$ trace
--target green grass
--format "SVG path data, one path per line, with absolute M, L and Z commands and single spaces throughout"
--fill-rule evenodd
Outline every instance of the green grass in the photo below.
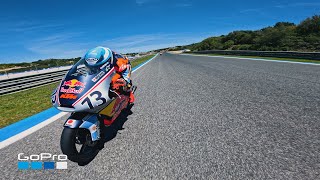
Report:
M 270 60 L 280 60 L 287 61 L 302 62 L 319 63 L 320 63 L 320 61 L 318 60 L 303 59 L 291 58 L 283 58 L 269 57 L 253 56 L 247 56 L 229 55 L 213 54 L 206 54 L 204 55 L 215 56 L 221 56 L 236 57 L 253 58 L 265 59 Z M 197 53 L 193 53 L 191 54 L 195 54 Z
M 134 67 L 146 61 L 147 60 L 148 60 L 154 56 L 155 55 L 150 55 L 140 58 L 137 59 L 131 62 L 132 67 Z
M 58 86 L 58 83 L 53 83 L 47 85 L 27 90 L 11 94 L 4 95 L 0 96 L 0 112 L 1 110 L 0 117 L 0 128 L 4 127 L 25 118 L 35 114 L 52 107 L 51 100 L 50 101 L 52 91 Z M 132 63 L 132 68 L 140 64 L 153 57 L 155 55 L 150 55 L 134 60 Z
M 58 83 L 51 84 L 23 91 L 11 94 L 0 96 L 0 108 L 1 112 L 0 117 L 0 127 L 3 127 L 27 117 L 42 111 L 51 107 L 52 105 L 50 100 L 50 96 L 54 88 L 58 87 Z

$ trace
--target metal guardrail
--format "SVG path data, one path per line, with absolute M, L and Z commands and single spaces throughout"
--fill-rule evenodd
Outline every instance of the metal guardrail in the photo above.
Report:
M 7 79 L 0 79 L 0 95 L 17 92 L 19 91 L 28 89 L 51 83 L 60 81 L 63 77 L 69 70 L 70 69 L 65 69 L 63 70 L 59 70 L 51 72 L 45 72 L 37 74 L 28 75 L 19 77 L 15 77 Z M 135 58 L 129 61 L 133 61 L 140 58 L 145 56 L 141 56 Z
M 214 54 L 229 55 L 233 55 L 252 56 L 273 57 L 284 58 L 292 58 L 303 59 L 320 60 L 320 52 L 306 52 L 286 51 L 258 51 L 238 50 L 207 50 L 205 51 L 194 51 L 190 53 L 205 54 Z
M 50 83 L 57 82 L 61 80 L 64 75 L 69 71 L 67 70 L 59 70 L 61 71 L 50 72 L 25 76 L 7 79 L 0 80 L 0 95 L 16 92 L 43 85 Z

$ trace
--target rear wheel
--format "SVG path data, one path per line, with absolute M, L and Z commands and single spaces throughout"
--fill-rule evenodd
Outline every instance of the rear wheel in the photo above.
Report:
M 76 162 L 80 165 L 85 165 L 92 161 L 97 154 L 98 154 L 99 150 L 98 145 L 99 147 L 99 142 L 97 141 L 93 142 L 91 139 L 91 135 L 89 131 L 86 129 L 73 129 L 65 127 L 62 133 L 60 143 L 61 149 L 63 153 L 63 154 L 67 155 L 69 160 Z

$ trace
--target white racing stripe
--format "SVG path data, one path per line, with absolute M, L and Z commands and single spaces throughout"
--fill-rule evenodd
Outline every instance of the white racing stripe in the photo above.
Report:
M 59 119 L 68 114 L 67 112 L 61 112 L 56 115 L 34 126 L 24 131 L 9 138 L 1 142 L 0 143 L 0 149 L 4 148 L 4 147 L 8 146 L 13 143 L 24 138 L 25 137 L 35 132 L 53 122 Z M 157 55 L 155 55 L 155 56 L 144 63 L 140 65 L 135 69 L 132 72 L 132 73 L 136 71 L 140 68 L 145 65 L 149 62 L 157 57 Z
M 194 56 L 211 57 L 216 57 L 230 59 L 239 59 L 250 60 L 259 61 L 276 62 L 287 63 L 296 64 L 313 65 L 320 65 L 320 63 L 316 63 L 302 62 L 291 61 L 279 60 L 272 60 L 256 58 L 248 58 L 233 56 L 235 57 L 223 56 L 219 56 L 211 55 L 213 56 L 208 55 L 204 55 L 190 54 L 181 54 L 179 55 L 190 56 Z

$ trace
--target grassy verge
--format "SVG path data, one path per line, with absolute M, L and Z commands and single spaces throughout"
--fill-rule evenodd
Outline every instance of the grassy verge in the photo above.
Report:
M 50 96 L 54 88 L 57 87 L 58 83 L 51 84 L 35 88 L 28 90 L 15 93 L 6 95 L 0 96 L 0 107 L 1 111 L 0 116 L 0 127 L 3 127 L 27 117 L 42 111 L 51 107 L 52 105 L 50 100 Z
M 132 67 L 134 67 L 148 60 L 154 56 L 155 55 L 150 55 L 140 58 L 137 59 L 131 62 Z
M 253 56 L 247 56 L 229 55 L 213 54 L 204 54 L 202 55 L 217 56 L 222 56 L 235 57 L 252 58 L 256 58 L 270 60 L 278 60 L 287 61 L 302 62 L 319 63 L 320 63 L 320 61 L 318 60 L 303 59 L 289 58 L 283 58 L 269 57 Z M 202 54 L 191 53 L 191 54 L 200 55 Z
M 1 109 L 0 118 L 0 128 L 1 128 L 13 123 L 30 116 L 52 107 L 51 101 L 50 100 L 50 96 L 52 92 L 58 85 L 58 83 L 53 83 L 47 85 L 15 93 L 6 95 L 0 96 L 0 111 Z M 153 57 L 155 55 L 150 55 L 137 59 L 132 62 L 132 67 L 136 66 L 140 64 Z

